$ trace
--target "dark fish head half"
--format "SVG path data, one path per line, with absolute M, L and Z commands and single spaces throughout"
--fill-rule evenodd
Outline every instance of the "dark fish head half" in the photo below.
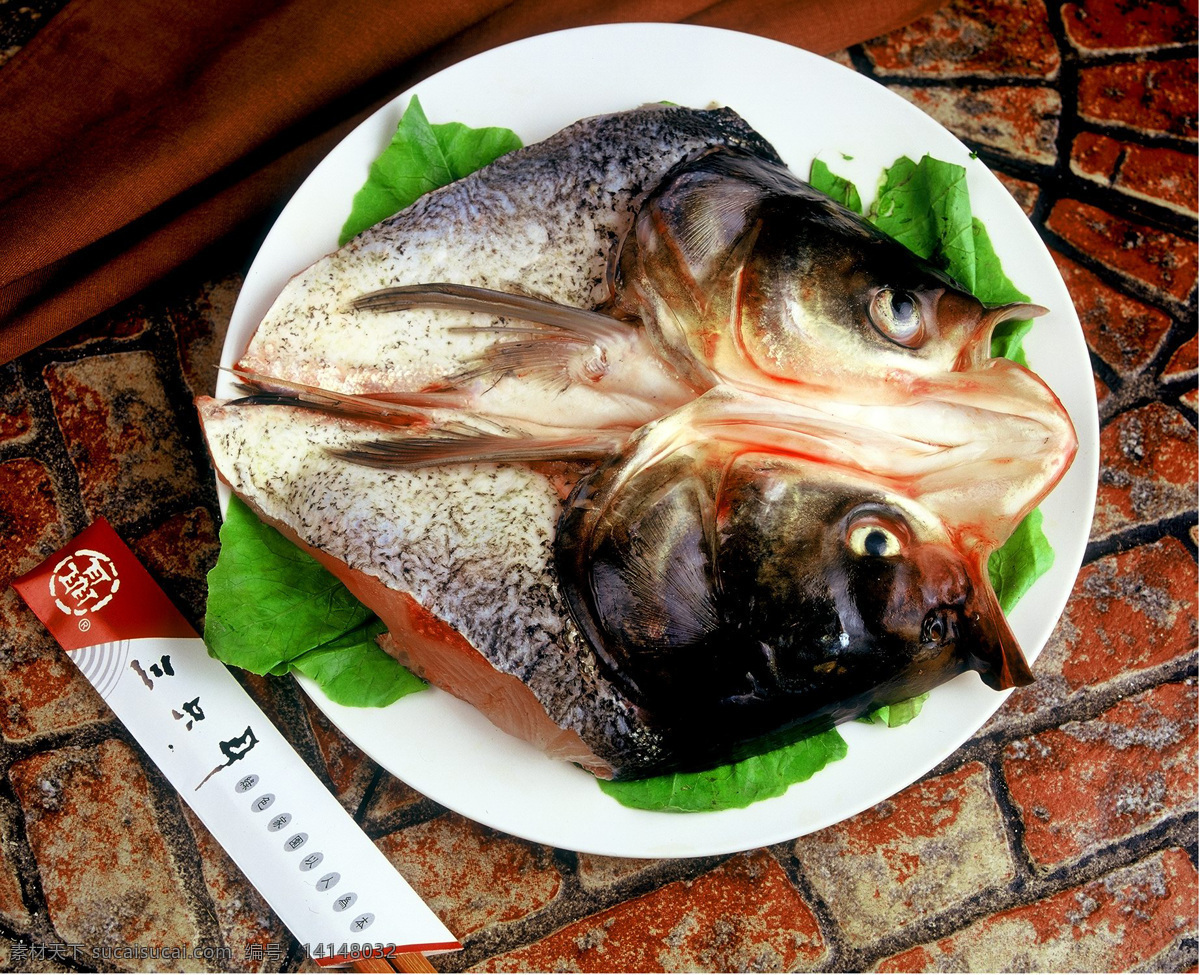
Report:
M 1037 316 L 1045 310 L 1026 303 L 987 308 L 944 274 L 856 214 L 796 178 L 783 166 L 721 147 L 674 168 L 646 199 L 618 258 L 614 286 L 620 308 L 643 318 L 666 356 L 686 375 L 706 375 L 760 391 L 800 383 L 830 388 L 863 384 L 893 370 L 927 375 L 971 368 L 988 359 L 992 330 L 1002 320 Z
M 977 557 L 957 549 L 950 531 L 921 506 L 858 477 L 710 440 L 690 443 L 631 473 L 616 460 L 581 482 L 566 509 L 556 542 L 560 580 L 573 616 L 611 677 L 673 742 L 673 767 L 703 768 L 732 761 L 887 704 L 910 698 L 966 670 L 975 670 L 995 689 L 1029 682 L 1032 677 Z

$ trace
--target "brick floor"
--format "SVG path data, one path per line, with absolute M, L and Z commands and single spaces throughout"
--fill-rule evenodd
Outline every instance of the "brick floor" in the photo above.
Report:
M 926 780 L 846 822 L 797 841 L 796 854 L 806 878 L 832 910 L 844 937 L 854 945 L 864 945 L 958 907 L 988 889 L 1006 886 L 1016 875 L 1016 867 L 1006 841 L 1007 823 L 994 794 L 986 767 L 970 762 L 954 772 Z
M 1025 848 L 1039 867 L 1054 867 L 1157 824 L 1165 816 L 1195 812 L 1197 791 L 1195 717 L 1197 706 L 1195 682 L 1164 685 L 1121 702 L 1091 720 L 1070 723 L 1009 744 L 1002 755 L 1005 780 L 1023 821 Z
M 917 947 L 883 961 L 876 970 L 887 972 L 935 971 L 1124 971 L 1139 962 L 1149 962 L 1149 970 L 1178 936 L 1189 930 L 1197 910 L 1195 866 L 1183 850 L 1172 849 L 1098 880 L 1033 903 L 996 914 L 932 945 Z
M 64 942 L 114 950 L 130 945 L 196 945 L 202 934 L 190 912 L 179 908 L 192 902 L 183 877 L 175 870 L 148 779 L 136 754 L 122 742 L 108 739 L 89 749 L 75 746 L 51 750 L 15 764 L 8 770 L 25 818 L 25 829 L 39 872 L 50 920 Z M 112 863 L 138 864 L 134 870 L 113 870 Z M 202 970 L 201 966 L 187 963 L 186 970 Z
M 561 890 L 562 878 L 549 849 L 503 836 L 451 813 L 386 836 L 378 844 L 409 883 L 461 938 L 487 926 L 515 921 L 547 906 Z
M 744 853 L 693 860 L 633 860 L 557 850 L 504 835 L 444 809 L 376 766 L 285 681 L 242 675 L 242 682 L 384 852 L 465 943 L 463 952 L 434 959 L 440 970 L 509 971 L 1196 971 L 1197 372 L 1197 23 L 1195 2 L 1122 0 L 952 0 L 914 24 L 832 56 L 881 83 L 938 119 L 990 165 L 1047 242 L 1081 317 L 1101 413 L 1101 475 L 1089 546 L 1071 598 L 1036 666 L 1038 681 L 1014 693 L 990 722 L 925 778 L 871 809 L 808 837 Z M 229 960 L 186 964 L 211 971 L 317 971 L 265 903 L 127 740 L 101 701 L 7 585 L 101 514 L 109 518 L 192 622 L 203 622 L 207 572 L 216 557 L 219 510 L 191 407 L 191 395 L 209 390 L 250 245 L 235 240 L 127 303 L 0 369 L 0 971 L 85 971 L 97 966 L 51 949 L 150 942 L 228 947 Z M 58 0 L 0 4 L 0 67 L 61 6 Z M 110 958 L 101 970 L 163 970 L 145 963 Z
M 808 969 L 827 953 L 814 913 L 792 886 L 779 864 L 764 851 L 742 855 L 693 880 L 674 882 L 634 901 L 566 926 L 533 945 L 497 956 L 472 971 L 789 971 L 800 965 Z

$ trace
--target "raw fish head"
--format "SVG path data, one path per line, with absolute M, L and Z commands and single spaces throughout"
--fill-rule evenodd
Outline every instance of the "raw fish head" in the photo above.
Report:
M 784 166 L 721 147 L 674 168 L 644 202 L 614 266 L 615 305 L 627 314 L 640 316 L 659 344 L 660 352 L 684 375 L 732 384 L 788 399 L 805 396 L 804 388 L 877 396 L 893 375 L 930 375 L 973 368 L 989 358 L 992 332 L 1000 321 L 1043 314 L 1044 309 L 1027 303 L 988 308 L 942 273 L 852 211 L 797 179 Z
M 889 490 L 863 475 L 722 441 L 694 440 L 657 454 L 632 472 L 619 457 L 576 486 L 555 539 L 560 580 L 575 619 L 604 667 L 695 767 L 709 767 L 915 695 L 970 669 L 997 690 L 1029 682 L 1033 678 L 999 606 L 978 553 L 960 548 L 953 533 L 918 501 Z

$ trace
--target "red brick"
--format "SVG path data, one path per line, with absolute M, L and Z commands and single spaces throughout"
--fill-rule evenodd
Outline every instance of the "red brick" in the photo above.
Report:
M 180 425 L 170 406 L 153 358 L 144 352 L 128 352 L 48 365 L 43 372 L 67 448 L 78 475 L 82 500 L 92 516 L 105 515 L 116 527 L 149 516 L 157 506 L 186 496 L 199 487 L 193 458 L 180 433 Z
M 508 972 L 547 971 L 787 971 L 818 964 L 828 953 L 812 909 L 792 887 L 780 865 L 762 850 L 738 856 L 696 879 L 669 884 L 653 892 L 567 926 L 536 943 L 493 958 L 471 970 Z
M 854 63 L 849 51 L 845 49 L 828 55 L 828 59 L 833 61 L 847 68 L 854 69 Z
M 219 550 L 218 529 L 206 508 L 197 507 L 173 516 L 142 536 L 130 540 L 130 547 L 155 578 L 180 605 L 180 609 L 196 623 L 203 618 L 207 593 L 206 574 L 215 563 Z
M 5 588 L 16 578 L 31 569 L 68 540 L 68 530 L 63 522 L 53 475 L 41 461 L 28 458 L 18 458 L 0 464 L 0 588 Z
M 184 808 L 184 813 L 196 841 L 206 888 L 215 910 L 214 914 L 223 942 L 232 952 L 232 969 L 239 971 L 266 971 L 278 968 L 278 960 L 268 958 L 269 945 L 284 946 L 288 940 L 288 931 L 258 891 L 247 882 L 244 875 L 190 809 Z M 255 958 L 250 945 L 260 945 L 264 950 Z
M 1197 277 L 1197 247 L 1194 241 L 1121 218 L 1095 207 L 1072 200 L 1064 200 L 1055 205 L 1047 221 L 1048 228 L 1084 253 L 1092 256 L 1115 271 L 1156 288 L 1180 300 L 1185 300 L 1194 287 Z
M 1088 345 L 1094 353 L 1121 375 L 1128 376 L 1145 367 L 1156 353 L 1171 324 L 1168 316 L 1110 287 L 1095 275 L 1061 254 L 1051 251 L 1074 302 Z
M 172 516 L 150 531 L 130 541 L 130 545 L 144 565 L 158 577 L 176 580 L 202 580 L 215 562 L 219 548 L 218 529 L 207 509 L 198 507 Z
M 174 869 L 160 822 L 156 819 L 148 781 L 137 757 L 123 742 L 110 740 L 91 747 L 70 747 L 46 752 L 14 764 L 9 774 L 25 816 L 26 829 L 54 930 L 67 942 L 87 946 L 196 945 L 199 931 L 185 908 L 189 896 Z M 204 970 L 199 962 L 179 961 L 188 970 Z M 115 962 L 137 968 L 139 962 Z
M 986 147 L 1016 159 L 1048 165 L 1053 164 L 1057 156 L 1055 144 L 1061 112 L 1061 98 L 1052 88 L 1008 87 L 986 87 L 960 85 L 952 87 L 909 87 L 893 86 L 893 90 L 920 108 L 964 141 Z
M 547 906 L 558 895 L 563 879 L 554 865 L 550 850 L 502 835 L 452 813 L 396 832 L 377 840 L 377 845 L 426 903 L 460 939 L 482 928 L 522 918 Z
M 955 78 L 960 76 L 1021 77 L 1051 78 L 1056 76 L 1060 65 L 1059 53 L 1050 30 L 1046 6 L 1041 0 L 954 0 L 946 6 L 906 27 L 863 46 L 880 74 L 911 77 Z
M 334 727 L 326 716 L 305 695 L 305 702 L 311 726 L 328 774 L 338 800 L 349 813 L 355 813 L 377 767 L 369 758 Z
M 1177 349 L 1164 369 L 1162 375 L 1163 380 L 1174 380 L 1183 379 L 1197 372 L 1197 336 L 1194 334 Z
M 0 661 L 0 732 L 7 741 L 27 741 L 47 734 L 66 731 L 108 720 L 112 715 L 92 686 L 57 646 L 51 645 L 48 637 L 46 643 L 38 652 L 26 653 Z M 12 589 L 0 595 L 0 601 L 17 598 Z M 0 619 L 7 615 L 0 610 Z
M 1041 189 L 1039 185 L 1035 183 L 1019 179 L 1004 173 L 996 172 L 997 177 L 1021 207 L 1027 216 L 1032 215 L 1037 203 Z
M 1167 134 L 1194 139 L 1197 133 L 1197 60 L 1193 59 L 1171 61 L 1140 61 L 1090 67 L 1081 70 L 1079 84 L 1079 113 L 1083 118 L 1093 122 L 1121 124 L 1140 131 Z
M 1061 12 L 1069 40 L 1079 49 L 1091 53 L 1146 51 L 1161 47 L 1195 42 L 1197 35 L 1197 21 L 1194 2 L 1162 2 L 1158 0 L 1078 0 L 1064 6 Z
M 216 385 L 217 369 L 230 318 L 242 281 L 239 275 L 203 283 L 196 294 L 188 300 L 171 305 L 168 318 L 177 340 L 181 365 L 188 385 L 194 395 L 212 395 Z
M 67 730 L 107 719 L 110 712 L 10 585 L 12 580 L 35 566 L 69 539 L 70 531 L 63 520 L 52 475 L 40 461 L 22 458 L 0 464 L 0 735 L 10 741 L 24 741 L 47 733 Z
M 1179 849 L 1169 849 L 1090 883 L 989 917 L 937 942 L 908 950 L 881 962 L 876 969 L 883 972 L 938 971 L 1128 971 L 1134 969 L 1157 970 L 1153 961 L 1180 938 L 1196 935 L 1197 877 L 1187 853 Z
M 1197 461 L 1197 432 L 1177 411 L 1161 403 L 1152 403 L 1144 407 L 1121 415 L 1104 427 L 1100 436 L 1101 462 L 1093 535 L 1099 537 L 1135 525 L 1193 511 L 1196 507 Z
M 385 773 L 379 782 L 367 808 L 367 823 L 377 826 L 395 814 L 412 808 L 425 800 L 424 796 L 400 780 Z
M 1025 825 L 1024 845 L 1035 862 L 1044 867 L 1056 866 L 1152 827 L 1166 818 L 1195 808 L 1197 790 L 1195 716 L 1198 702 L 1194 682 L 1166 685 L 1119 703 L 1091 721 L 1073 722 L 1009 744 L 1003 754 L 1003 772 Z
M 1154 148 L 1121 141 L 1098 133 L 1085 132 L 1077 137 L 1073 146 L 1070 164 L 1074 173 L 1138 199 L 1160 204 L 1177 212 L 1195 216 L 1197 212 L 1197 196 L 1196 155 L 1169 148 Z
M 592 890 L 602 890 L 616 883 L 637 875 L 654 866 L 658 861 L 642 859 L 603 856 L 581 853 L 578 858 L 578 876 L 581 884 L 586 888 Z
M 1045 713 L 1081 691 L 1104 684 L 1113 679 L 1188 658 L 1194 653 L 1197 641 L 1196 605 L 1197 571 L 1195 560 L 1177 539 L 1169 538 L 1097 560 L 1081 569 L 1076 587 L 1056 630 L 1036 663 L 1037 682 L 1014 693 L 994 721 L 1002 722 L 1023 714 Z
M 831 909 L 846 937 L 853 943 L 864 944 L 959 905 L 989 889 L 1008 883 L 1016 874 L 1007 839 L 1007 825 L 993 795 L 986 767 L 971 762 L 958 770 L 912 786 L 887 801 L 843 823 L 797 841 L 795 848 L 807 878 Z

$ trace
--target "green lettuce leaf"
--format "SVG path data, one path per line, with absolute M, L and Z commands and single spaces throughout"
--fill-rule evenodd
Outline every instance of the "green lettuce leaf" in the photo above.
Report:
M 904 156 L 885 172 L 885 179 L 870 215 L 876 226 L 943 271 L 973 294 L 976 284 L 975 237 L 964 168 L 925 156 L 918 164 Z
M 868 724 L 879 722 L 890 728 L 895 728 L 908 723 L 918 716 L 928 698 L 928 693 L 924 693 L 917 696 L 895 704 L 882 706 L 857 719 Z
M 833 728 L 772 751 L 704 772 L 670 774 L 638 780 L 615 782 L 598 780 L 601 789 L 623 805 L 641 809 L 693 812 L 745 807 L 754 802 L 783 794 L 790 785 L 806 780 L 829 764 L 845 757 L 848 747 L 837 729 Z
M 425 193 L 464 177 L 508 152 L 521 147 L 521 141 L 512 130 L 497 127 L 471 128 L 460 123 L 430 124 L 415 96 L 402 117 L 392 141 L 370 167 L 367 181 L 354 197 L 351 212 L 342 229 L 338 245 L 344 244 L 355 235 L 405 208 Z
M 861 214 L 863 210 L 860 196 L 854 184 L 846 178 L 834 174 L 825 162 L 819 159 L 814 159 L 810 168 L 809 183 L 816 189 L 824 193 L 854 212 Z
M 985 227 L 978 219 L 973 219 L 973 227 L 977 264 L 977 285 L 974 294 L 986 304 L 1000 304 L 1029 301 L 1029 296 L 1018 290 L 1004 272 Z M 1033 326 L 1033 319 L 1021 319 L 1002 323 L 994 329 L 990 352 L 993 356 L 1008 358 L 1023 366 L 1029 367 L 1021 343 Z
M 1039 577 L 1049 570 L 1054 560 L 1054 551 L 1042 529 L 1043 517 L 1040 509 L 1034 509 L 1021 523 L 1001 548 L 991 554 L 988 565 L 989 576 L 1003 611 L 1008 614 Z
M 380 648 L 375 640 L 385 626 L 318 562 L 264 523 L 236 496 L 231 501 L 220 531 L 221 546 L 218 561 L 208 576 L 208 598 L 204 637 L 210 653 L 224 662 L 258 674 L 283 675 L 294 669 L 314 678 L 334 702 L 354 706 L 384 706 L 426 685 Z

